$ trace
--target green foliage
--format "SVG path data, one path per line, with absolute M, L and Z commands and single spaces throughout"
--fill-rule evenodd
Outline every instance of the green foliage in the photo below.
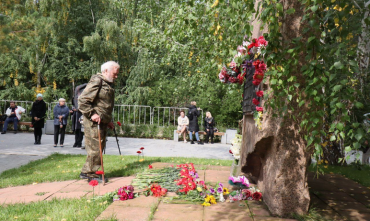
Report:
M 360 148 L 365 132 L 362 126 L 353 129 L 353 123 L 362 123 L 363 117 L 355 118 L 364 106 L 368 106 L 370 99 L 361 89 L 368 91 L 369 87 L 366 83 L 360 86 L 360 82 L 368 82 L 368 77 L 359 76 L 359 59 L 358 54 L 359 46 L 356 40 L 365 30 L 361 26 L 361 22 L 367 9 L 361 10 L 357 6 L 363 7 L 363 1 L 333 1 L 329 0 L 311 1 L 301 0 L 298 4 L 304 8 L 300 32 L 301 36 L 290 42 L 282 42 L 282 36 L 286 36 L 290 33 L 284 33 L 284 25 L 289 25 L 283 19 L 293 19 L 284 17 L 287 13 L 294 17 L 295 10 L 285 8 L 275 1 L 263 1 L 259 12 L 262 20 L 268 25 L 269 33 L 267 37 L 269 44 L 266 60 L 270 68 L 267 74 L 270 80 L 270 85 L 274 95 L 266 103 L 271 106 L 277 115 L 289 117 L 291 121 L 295 121 L 305 133 L 308 146 L 314 149 L 314 158 L 324 158 L 334 151 L 339 152 L 337 158 L 344 155 L 344 152 Z M 321 144 L 328 140 L 337 142 L 335 150 L 326 148 L 334 148 Z M 299 111 L 303 108 L 310 111 Z

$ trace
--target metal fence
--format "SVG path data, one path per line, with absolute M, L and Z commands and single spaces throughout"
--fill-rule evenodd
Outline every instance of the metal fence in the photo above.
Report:
M 175 127 L 177 124 L 177 118 L 180 114 L 179 115 L 180 111 L 184 111 L 187 113 L 188 108 L 182 107 L 154 107 L 142 105 L 135 105 L 115 104 L 113 111 L 113 116 L 115 121 L 119 121 L 124 124 L 139 125 L 152 124 L 157 125 L 162 127 L 174 125 Z M 26 109 L 26 115 L 30 112 L 32 107 L 33 101 L 15 101 L 16 105 L 20 106 Z M 47 111 L 47 119 L 53 119 L 53 110 L 55 106 L 58 102 L 52 102 L 46 103 Z M 6 110 L 10 104 L 10 100 L 0 100 L 0 113 L 5 114 Z M 69 101 L 65 104 L 71 109 L 72 105 Z M 203 119 L 203 110 L 201 110 L 201 119 Z M 203 120 L 201 120 L 201 125 L 203 125 Z

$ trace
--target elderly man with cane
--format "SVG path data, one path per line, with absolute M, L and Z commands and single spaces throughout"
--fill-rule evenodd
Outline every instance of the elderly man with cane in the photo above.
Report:
M 115 79 L 117 79 L 120 67 L 119 64 L 113 61 L 108 61 L 101 66 L 101 73 L 92 76 L 89 82 L 78 99 L 78 108 L 85 118 L 83 122 L 85 135 L 85 148 L 87 152 L 87 158 L 80 175 L 80 178 L 89 180 L 98 179 L 98 177 L 95 173 L 102 165 L 102 171 L 103 169 L 101 152 L 105 147 L 107 128 L 113 129 L 114 127 L 112 120 L 112 113 L 114 105 L 114 93 L 113 83 Z M 103 175 L 103 184 L 105 181 Z

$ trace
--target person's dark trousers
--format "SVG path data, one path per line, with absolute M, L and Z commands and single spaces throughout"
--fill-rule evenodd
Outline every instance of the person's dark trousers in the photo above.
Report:
M 35 140 L 35 144 L 41 144 L 42 130 L 42 128 L 34 128 L 34 134 Z
M 214 130 L 212 129 L 208 129 L 210 130 L 206 132 L 206 136 L 205 141 L 207 144 L 209 141 L 209 136 L 211 139 L 211 143 L 213 143 L 214 134 Z
M 83 135 L 83 131 L 82 133 L 81 129 L 76 129 L 75 132 L 75 143 L 77 146 L 81 146 L 82 145 Z
M 59 133 L 61 135 L 60 138 L 60 145 L 63 145 L 64 141 L 65 133 L 66 125 L 63 125 L 62 129 L 61 127 L 60 129 L 60 125 L 54 125 L 54 144 L 58 144 Z
M 17 131 L 18 129 L 18 121 L 19 121 L 17 117 L 7 117 L 4 123 L 3 131 L 7 131 L 8 123 L 13 122 L 14 130 Z

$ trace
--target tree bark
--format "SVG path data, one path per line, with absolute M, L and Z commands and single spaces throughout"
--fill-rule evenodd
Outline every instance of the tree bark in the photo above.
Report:
M 284 117 L 272 117 L 273 110 L 269 107 L 264 114 L 264 118 L 262 124 L 262 131 L 259 131 L 254 124 L 253 117 L 247 114 L 244 116 L 243 137 L 243 142 L 241 156 L 242 170 L 251 180 L 256 182 L 258 187 L 262 192 L 264 201 L 272 214 L 284 217 L 289 217 L 292 213 L 301 214 L 306 214 L 309 208 L 310 198 L 307 182 L 307 168 L 310 162 L 310 158 L 311 154 L 306 149 L 307 144 L 304 138 L 304 131 L 300 126 L 300 119 L 294 120 L 288 116 Z M 304 14 L 304 8 L 300 1 L 292 0 L 285 0 L 281 2 L 285 11 L 291 8 L 295 8 L 295 13 L 288 15 L 283 12 L 284 16 L 280 20 L 282 23 L 281 29 L 283 46 L 282 50 L 291 47 L 290 42 L 295 38 L 302 37 L 302 41 L 306 42 L 309 36 L 306 36 L 302 35 L 305 24 L 301 22 Z M 302 66 L 306 64 L 304 49 L 298 57 L 299 60 L 298 65 L 291 70 L 290 74 L 297 77 L 297 82 L 301 85 L 305 85 L 305 79 L 300 71 Z M 300 107 L 296 101 L 297 94 L 303 94 L 303 89 L 298 88 L 289 105 L 289 106 L 295 109 L 286 115 L 293 115 L 303 111 L 307 111 L 305 105 Z M 267 80 L 266 84 L 267 88 L 269 84 Z M 307 33 L 307 35 L 311 35 L 314 33 Z

